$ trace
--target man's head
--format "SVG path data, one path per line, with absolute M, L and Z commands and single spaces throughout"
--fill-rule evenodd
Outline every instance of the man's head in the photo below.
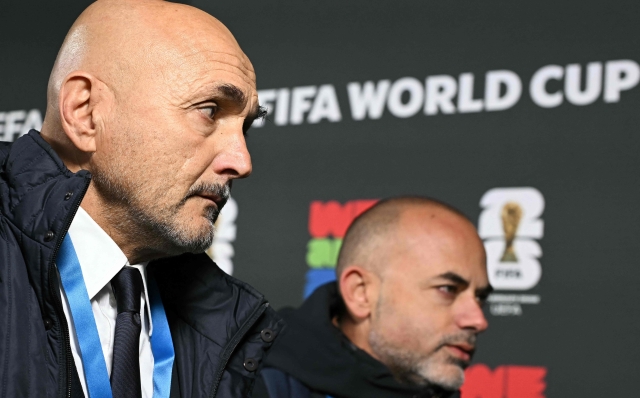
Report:
M 232 179 L 247 177 L 252 168 L 244 134 L 259 113 L 254 69 L 227 28 L 210 15 L 189 6 L 156 0 L 99 0 L 86 9 L 70 29 L 56 60 L 48 87 L 48 104 L 42 134 L 72 171 L 88 169 L 94 177 L 82 205 L 115 240 L 132 261 L 142 260 L 190 251 L 203 251 L 212 243 L 215 218 L 229 195 Z
M 464 379 L 464 368 L 468 365 L 475 348 L 476 336 L 488 326 L 481 307 L 491 289 L 487 277 L 484 247 L 471 222 L 456 210 L 446 205 L 429 199 L 414 197 L 403 197 L 380 202 L 356 219 L 346 234 L 338 261 L 337 276 L 346 311 L 339 321 L 340 327 L 354 343 L 388 366 L 400 381 L 417 385 L 435 385 L 452 390 L 459 388 Z

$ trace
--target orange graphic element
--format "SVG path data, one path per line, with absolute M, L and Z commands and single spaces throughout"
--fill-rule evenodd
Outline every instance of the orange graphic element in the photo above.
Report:
M 374 205 L 379 200 L 353 200 L 344 204 L 334 201 L 323 202 L 321 201 L 313 201 L 310 206 L 309 221 L 309 233 L 314 238 L 323 238 L 331 236 L 335 238 L 343 238 L 347 229 L 353 220 L 359 215 Z
M 465 382 L 461 389 L 461 398 L 545 398 L 545 393 L 546 386 L 545 377 L 547 372 L 546 368 L 542 367 L 507 365 L 498 367 L 493 371 L 485 365 L 481 364 L 477 364 L 468 368 L 465 373 Z

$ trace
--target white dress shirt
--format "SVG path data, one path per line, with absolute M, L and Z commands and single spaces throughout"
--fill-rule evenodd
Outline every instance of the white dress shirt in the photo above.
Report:
M 143 398 L 151 398 L 153 394 L 153 378 L 154 358 L 151 350 L 150 339 L 152 332 L 152 321 L 148 303 L 146 267 L 146 263 L 131 265 L 124 254 L 117 245 L 103 229 L 80 207 L 77 212 L 68 231 L 77 255 L 92 308 L 107 368 L 108 374 L 111 375 L 115 327 L 117 312 L 117 305 L 110 281 L 124 266 L 130 266 L 139 270 L 142 274 L 143 288 L 141 295 L 141 314 L 142 324 L 139 348 L 141 386 Z M 80 355 L 79 346 L 68 302 L 61 283 L 60 287 L 64 312 L 67 319 L 72 353 L 84 394 L 88 397 L 84 370 Z

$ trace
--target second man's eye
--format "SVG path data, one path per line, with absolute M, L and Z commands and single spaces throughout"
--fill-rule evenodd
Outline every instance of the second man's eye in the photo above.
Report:
M 439 286 L 438 288 L 441 292 L 451 294 L 455 294 L 457 291 L 457 286 L 453 285 L 441 285 L 443 286 Z

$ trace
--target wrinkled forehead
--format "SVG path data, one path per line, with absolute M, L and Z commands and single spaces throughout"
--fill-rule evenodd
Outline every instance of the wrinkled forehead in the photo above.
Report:
M 402 224 L 398 230 L 396 252 L 399 259 L 397 267 L 402 273 L 425 279 L 449 272 L 454 272 L 480 284 L 487 284 L 486 258 L 483 244 L 472 224 L 466 220 L 455 216 L 442 217 L 441 219 L 428 217 L 422 219 L 414 214 L 413 218 L 407 217 L 407 222 Z
M 255 91 L 255 75 L 253 67 L 229 30 L 219 21 L 207 13 L 192 7 L 175 3 L 141 0 L 137 2 L 98 2 L 89 7 L 75 24 L 88 26 L 86 35 L 89 51 L 86 58 L 85 66 L 116 86 L 116 91 L 131 89 L 140 91 L 159 86 L 161 79 L 177 90 L 193 85 L 200 85 L 206 80 L 216 79 L 230 82 L 244 91 Z
M 157 72 L 148 76 L 155 80 L 159 79 L 163 81 L 165 86 L 169 88 L 173 95 L 182 97 L 190 95 L 205 87 L 213 85 L 231 85 L 243 92 L 245 98 L 249 99 L 256 96 L 256 76 L 252 65 L 249 60 L 232 38 L 226 38 L 218 32 L 214 31 L 210 32 L 204 30 L 195 34 L 188 32 L 165 32 L 166 40 L 158 42 L 149 62 Z

